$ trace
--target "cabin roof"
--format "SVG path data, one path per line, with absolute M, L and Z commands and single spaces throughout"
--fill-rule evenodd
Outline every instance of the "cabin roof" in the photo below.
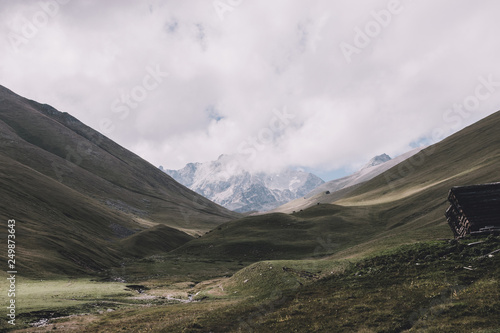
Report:
M 500 226 L 500 182 L 494 183 L 466 186 L 452 187 L 448 198 L 451 203 L 462 210 L 464 214 L 473 226 L 481 227 L 488 226 Z
M 495 229 L 500 227 L 500 182 L 494 183 L 476 185 L 462 186 L 456 186 L 451 188 L 448 197 L 451 205 L 446 212 L 448 220 L 452 229 L 463 226 L 464 217 L 468 221 L 467 226 L 468 232 L 473 232 L 485 227 L 493 226 Z M 463 231 L 454 230 L 455 233 L 462 236 Z

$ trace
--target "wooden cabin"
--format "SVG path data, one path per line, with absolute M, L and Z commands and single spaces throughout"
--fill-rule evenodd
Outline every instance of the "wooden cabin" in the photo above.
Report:
M 500 182 L 494 183 L 468 186 L 452 187 L 449 193 L 448 198 L 450 205 L 445 214 L 449 225 L 457 239 L 469 235 L 496 234 L 500 234 Z

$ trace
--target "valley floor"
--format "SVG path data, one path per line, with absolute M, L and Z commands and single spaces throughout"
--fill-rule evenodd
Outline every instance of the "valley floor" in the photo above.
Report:
M 126 278 L 127 282 L 100 282 L 87 279 L 71 279 L 43 281 L 20 280 L 16 332 L 72 331 L 87 332 L 468 332 L 487 333 L 500 332 L 500 237 L 491 237 L 481 239 L 449 240 L 416 243 L 381 252 L 362 259 L 350 260 L 329 259 L 260 261 L 256 263 L 202 260 L 165 256 L 159 256 L 127 263 L 123 268 L 109 271 L 109 277 Z M 1 331 L 13 330 L 6 322 L 2 321 Z

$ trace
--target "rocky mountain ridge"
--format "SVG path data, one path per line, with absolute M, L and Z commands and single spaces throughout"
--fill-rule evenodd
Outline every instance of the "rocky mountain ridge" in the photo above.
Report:
M 324 183 L 322 179 L 308 172 L 289 168 L 274 172 L 253 172 L 240 163 L 238 157 L 233 155 L 222 155 L 215 161 L 200 163 L 190 163 L 180 170 L 166 170 L 160 167 L 166 173 L 183 185 L 226 208 L 237 212 L 266 211 L 303 196 L 318 186 Z

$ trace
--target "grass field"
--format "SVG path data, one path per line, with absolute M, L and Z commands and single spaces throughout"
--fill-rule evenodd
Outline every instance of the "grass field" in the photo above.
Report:
M 31 304 L 19 312 L 32 311 L 30 316 L 20 316 L 20 320 L 36 321 L 48 314 L 42 310 L 49 307 L 65 317 L 51 320 L 47 326 L 37 328 L 36 331 L 70 331 L 76 328 L 83 332 L 161 331 L 168 332 L 412 332 L 498 332 L 500 325 L 500 253 L 490 254 L 500 248 L 500 236 L 487 238 L 462 240 L 423 242 L 394 248 L 363 259 L 349 260 L 280 260 L 259 262 L 245 267 L 230 277 L 209 280 L 202 282 L 175 282 L 166 278 L 150 280 L 143 295 L 133 291 L 125 291 L 123 283 L 105 283 L 86 280 L 68 281 L 21 281 L 20 286 L 26 290 L 19 295 L 19 302 L 29 299 Z M 193 302 L 188 302 L 190 295 L 196 295 Z M 72 312 L 86 315 L 68 316 Z

